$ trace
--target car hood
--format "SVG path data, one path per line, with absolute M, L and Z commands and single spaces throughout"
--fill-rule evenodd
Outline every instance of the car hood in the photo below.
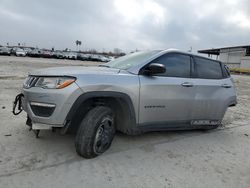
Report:
M 57 67 L 41 69 L 36 70 L 30 73 L 30 75 L 37 76 L 75 76 L 85 74 L 115 74 L 119 73 L 120 70 L 118 69 L 109 68 L 105 67 L 93 67 L 75 66 L 68 66 L 66 67 Z

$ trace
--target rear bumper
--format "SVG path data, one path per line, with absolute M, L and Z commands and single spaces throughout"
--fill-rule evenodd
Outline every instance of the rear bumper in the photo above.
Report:
M 34 87 L 27 89 L 23 89 L 24 96 L 22 99 L 22 107 L 27 113 L 33 123 L 38 124 L 45 124 L 50 125 L 54 127 L 63 127 L 65 124 L 65 120 L 68 113 L 70 109 L 75 101 L 82 93 L 81 89 L 74 83 L 69 86 L 65 88 L 61 89 L 46 89 Z

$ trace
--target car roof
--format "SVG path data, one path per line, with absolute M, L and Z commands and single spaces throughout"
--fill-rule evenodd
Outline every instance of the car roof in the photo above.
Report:
M 134 67 L 132 67 L 129 69 L 127 71 L 134 74 L 138 74 L 138 73 L 141 68 L 142 67 L 149 63 L 155 59 L 165 54 L 171 53 L 175 53 L 187 55 L 194 57 L 197 57 L 205 59 L 212 61 L 215 61 L 221 63 L 220 61 L 205 57 L 201 56 L 197 54 L 195 54 L 188 52 L 182 51 L 177 49 L 169 48 L 171 49 L 157 50 L 147 50 L 150 51 L 160 51 L 154 55 L 152 55 L 149 59 L 142 63 Z

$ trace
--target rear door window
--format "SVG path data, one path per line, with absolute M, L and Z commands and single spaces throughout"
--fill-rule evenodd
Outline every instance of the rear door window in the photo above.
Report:
M 222 79 L 223 77 L 221 66 L 221 64 L 220 63 L 216 61 L 203 58 L 198 57 L 194 57 L 195 61 L 196 73 L 196 77 L 206 79 Z

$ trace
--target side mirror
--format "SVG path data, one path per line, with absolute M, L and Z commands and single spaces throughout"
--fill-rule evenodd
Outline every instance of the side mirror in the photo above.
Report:
M 166 71 L 165 65 L 157 63 L 152 63 L 147 67 L 145 68 L 143 73 L 147 75 L 151 75 L 165 73 Z

